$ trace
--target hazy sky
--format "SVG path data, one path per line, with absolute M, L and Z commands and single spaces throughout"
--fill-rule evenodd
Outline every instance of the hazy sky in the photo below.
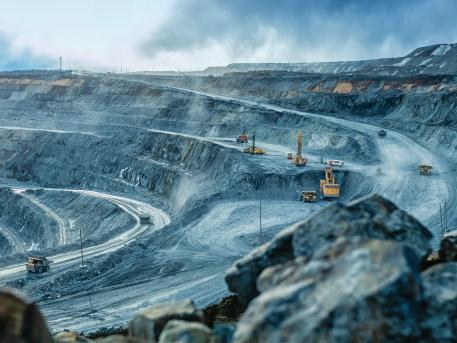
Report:
M 302 62 L 359 59 L 400 56 L 419 46 L 432 44 L 457 42 L 457 0 L 222 0 L 38 0 L 0 0 L 0 69 L 57 68 L 59 56 L 63 56 L 65 68 L 108 70 L 121 67 L 131 70 L 192 70 L 235 62 Z

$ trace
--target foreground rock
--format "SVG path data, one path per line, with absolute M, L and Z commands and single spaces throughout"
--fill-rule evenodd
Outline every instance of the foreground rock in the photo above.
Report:
M 445 234 L 441 242 L 439 252 L 439 257 L 442 262 L 446 262 L 457 261 L 457 231 L 452 231 L 452 232 Z
M 179 320 L 172 320 L 167 323 L 160 336 L 159 343 L 217 343 L 215 338 L 209 328 L 203 324 L 194 322 L 190 322 Z
M 337 203 L 327 207 L 309 219 L 294 225 L 284 230 L 271 241 L 255 250 L 245 257 L 236 262 L 234 266 L 227 271 L 226 280 L 230 290 L 238 294 L 243 302 L 247 303 L 259 294 L 256 285 L 257 278 L 265 268 L 285 262 L 299 256 L 310 259 L 316 251 L 336 241 L 339 237 L 389 240 L 408 244 L 420 258 L 425 257 L 429 250 L 429 241 L 432 237 L 431 233 L 419 222 L 413 217 L 398 208 L 391 202 L 377 195 L 373 195 L 352 203 L 347 206 Z
M 203 322 L 203 312 L 195 307 L 194 303 L 189 300 L 185 300 L 171 303 L 161 304 L 155 305 L 137 314 L 129 324 L 129 336 L 145 340 L 149 342 L 157 342 L 164 327 L 170 320 L 177 319 L 183 321 Z
M 434 266 L 423 273 L 424 304 L 422 313 L 422 329 L 423 331 L 422 342 L 456 342 L 457 336 L 457 263 L 451 262 Z
M 342 242 L 338 255 L 331 258 L 331 253 L 321 253 L 322 258 L 308 262 L 302 257 L 281 266 L 271 267 L 277 272 L 282 270 L 282 275 L 268 281 L 267 275 L 275 276 L 266 269 L 263 276 L 263 286 L 267 290 L 252 302 L 240 321 L 235 337 L 234 343 L 327 342 L 407 341 L 420 337 L 420 331 L 418 317 L 421 299 L 419 270 L 421 258 L 410 247 L 391 241 L 371 240 L 355 244 Z
M 28 299 L 13 290 L 3 289 L 0 292 L 0 343 L 48 343 L 53 341 L 44 320 L 35 304 Z
M 73 332 L 61 332 L 59 333 L 58 333 L 53 336 L 54 342 L 55 343 L 94 343 L 94 341 L 89 339 L 89 338 L 84 337 Z

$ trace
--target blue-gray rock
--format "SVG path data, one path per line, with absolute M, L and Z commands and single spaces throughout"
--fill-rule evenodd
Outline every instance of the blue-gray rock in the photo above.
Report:
M 453 231 L 444 235 L 440 244 L 439 253 L 439 259 L 444 262 L 446 262 L 457 261 L 457 231 Z
M 378 195 L 372 195 L 346 205 L 337 202 L 325 208 L 311 218 L 288 227 L 267 243 L 236 262 L 227 272 L 226 281 L 230 290 L 238 294 L 242 302 L 246 304 L 259 294 L 256 284 L 257 278 L 265 268 L 291 260 L 295 257 L 300 256 L 309 259 L 320 249 L 335 242 L 338 238 L 355 239 L 377 239 L 397 241 L 406 243 L 421 257 L 425 257 L 429 250 L 429 244 L 432 234 L 416 219 L 398 208 L 391 202 Z
M 422 339 L 423 342 L 437 342 L 444 343 L 457 341 L 457 263 L 453 262 L 449 262 L 433 266 L 425 271 L 422 275 L 423 282 L 424 304 L 421 314 L 422 318 L 422 328 L 423 332 Z
M 52 339 L 45 322 L 37 307 L 32 301 L 21 294 L 11 289 L 0 289 L 0 343 L 51 343 Z
M 292 237 L 295 227 L 293 226 L 279 233 L 274 239 L 258 248 L 236 262 L 227 272 L 225 278 L 227 284 L 230 290 L 237 293 L 242 303 L 247 304 L 253 298 L 258 295 L 258 291 L 256 287 L 256 280 L 258 276 L 266 267 L 287 261 L 293 259 L 292 244 Z
M 341 237 L 360 237 L 364 238 L 392 240 L 408 244 L 420 257 L 425 257 L 430 250 L 429 241 L 433 237 L 429 230 L 416 219 L 403 210 L 399 209 L 390 201 L 378 195 L 372 195 L 356 201 L 346 206 L 338 203 L 324 209 L 312 218 L 298 226 L 293 235 L 293 247 L 295 256 L 311 256 L 317 250 Z
M 420 308 L 421 300 L 419 268 L 421 259 L 413 249 L 401 243 L 381 240 L 371 240 L 352 244 L 338 244 L 346 248 L 338 249 L 341 253 L 334 256 L 328 253 L 321 253 L 322 259 L 313 259 L 310 263 L 301 258 L 285 263 L 283 267 L 289 270 L 284 278 L 278 278 L 262 294 L 252 301 L 239 323 L 235 334 L 234 343 L 241 343 L 356 342 L 401 342 L 417 339 L 420 335 L 418 315 Z M 282 266 L 270 267 L 280 271 Z
M 224 323 L 223 324 L 219 323 L 215 323 L 214 325 L 213 332 L 214 335 L 217 339 L 219 343 L 231 343 L 233 338 L 234 332 L 236 327 L 234 324 L 230 324 Z
M 182 321 L 183 320 L 172 320 L 167 323 L 160 336 L 159 343 L 216 343 L 216 339 L 213 335 L 210 329 L 202 323 Z
M 169 321 L 175 319 L 185 321 L 203 322 L 203 312 L 195 307 L 194 303 L 190 300 L 185 300 L 179 301 L 153 305 L 153 306 L 138 313 L 129 323 L 129 336 L 146 340 L 149 342 L 157 342 L 163 329 L 168 322 Z

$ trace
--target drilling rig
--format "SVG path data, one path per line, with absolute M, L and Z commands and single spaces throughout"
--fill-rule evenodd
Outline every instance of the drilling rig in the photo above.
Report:
M 261 154 L 265 154 L 266 151 L 264 149 L 255 146 L 255 132 L 252 136 L 252 146 L 249 147 L 245 149 L 244 150 L 245 153 L 254 154 L 256 155 Z
M 297 153 L 294 162 L 295 165 L 299 167 L 303 167 L 306 166 L 307 160 L 307 158 L 303 156 L 302 155 L 302 135 L 301 131 L 298 132 L 297 141 Z

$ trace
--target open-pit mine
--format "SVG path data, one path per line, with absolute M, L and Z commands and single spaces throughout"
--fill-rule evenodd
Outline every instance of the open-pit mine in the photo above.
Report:
M 296 64 L 242 64 L 208 69 L 202 72 L 172 75 L 95 73 L 64 71 L 29 71 L 0 73 L 0 284 L 19 289 L 38 303 L 52 330 L 94 331 L 102 327 L 122 326 L 141 309 L 165 301 L 192 298 L 199 307 L 215 303 L 229 294 L 224 278 L 225 273 L 234 262 L 269 240 L 282 229 L 338 201 L 345 203 L 373 193 L 380 194 L 411 214 L 432 231 L 431 246 L 436 249 L 444 232 L 456 228 L 457 85 L 456 72 L 457 45 L 420 48 L 405 58 L 355 62 Z

